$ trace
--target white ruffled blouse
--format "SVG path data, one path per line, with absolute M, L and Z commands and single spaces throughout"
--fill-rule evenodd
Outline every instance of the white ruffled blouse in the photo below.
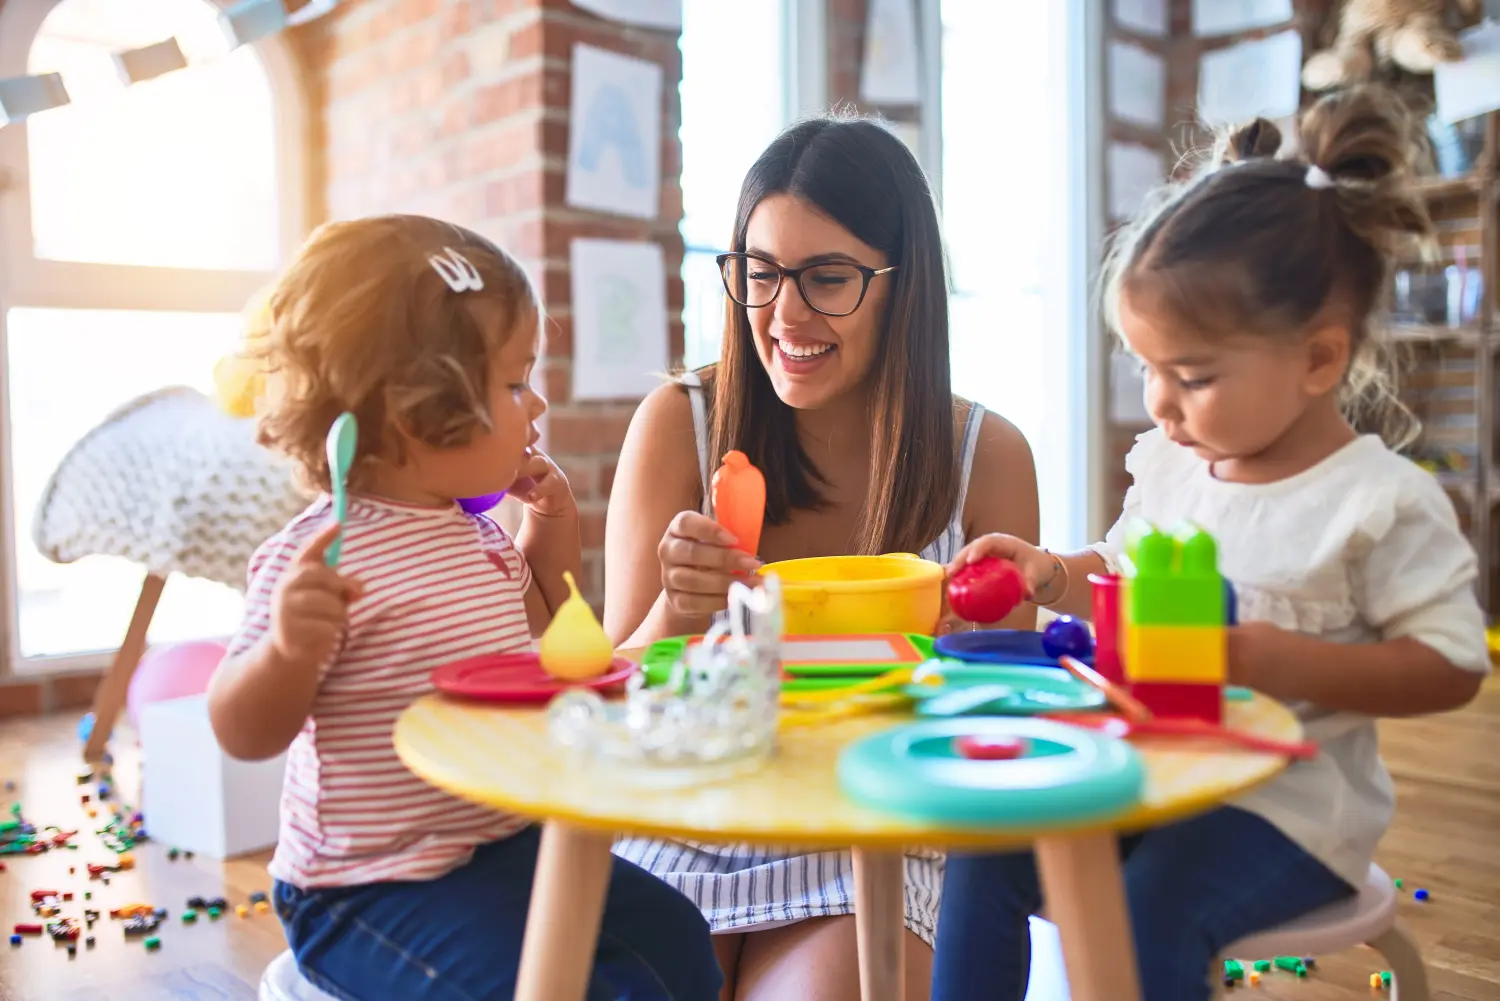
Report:
M 1261 621 L 1335 642 L 1365 642 L 1409 636 L 1432 647 L 1459 668 L 1484 673 L 1490 669 L 1483 616 L 1474 593 L 1478 560 L 1460 530 L 1451 502 L 1431 475 L 1387 448 L 1377 436 L 1360 437 L 1310 469 L 1272 484 L 1241 484 L 1215 480 L 1208 463 L 1154 429 L 1140 436 L 1125 462 L 1135 481 L 1126 496 L 1122 517 L 1094 549 L 1115 572 L 1130 522 L 1142 518 L 1166 529 L 1189 520 L 1212 534 L 1218 542 L 1220 569 L 1235 587 L 1240 621 Z M 1352 884 L 1358 887 L 1394 811 L 1394 789 L 1379 755 L 1373 717 L 1296 704 L 1308 737 L 1321 745 L 1319 758 L 1295 764 L 1274 781 L 1234 803 L 1262 816 Z

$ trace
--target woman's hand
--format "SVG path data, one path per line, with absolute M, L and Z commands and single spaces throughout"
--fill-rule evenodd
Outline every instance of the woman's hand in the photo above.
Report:
M 682 511 L 673 518 L 658 547 L 662 585 L 668 610 L 674 618 L 696 624 L 705 621 L 714 613 L 727 607 L 727 593 L 733 580 L 753 572 L 761 565 L 761 561 L 734 548 L 735 538 L 714 520 L 698 512 Z
M 525 505 L 528 512 L 544 518 L 566 517 L 577 513 L 577 505 L 566 477 L 550 457 L 535 447 L 530 447 L 509 493 Z

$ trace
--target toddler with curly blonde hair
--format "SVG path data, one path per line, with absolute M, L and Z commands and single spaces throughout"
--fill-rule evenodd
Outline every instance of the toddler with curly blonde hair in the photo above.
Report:
M 245 618 L 210 686 L 210 714 L 218 741 L 235 758 L 262 759 L 288 752 L 279 841 L 271 865 L 276 906 L 303 975 L 329 994 L 354 1001 L 511 997 L 540 838 L 526 820 L 456 799 L 411 774 L 393 750 L 391 730 L 402 710 L 432 690 L 432 669 L 471 656 L 527 650 L 568 593 L 562 573 L 580 573 L 578 509 L 562 471 L 535 446 L 546 402 L 529 385 L 539 346 L 541 307 L 523 270 L 507 252 L 467 229 L 420 216 L 387 216 L 327 224 L 311 236 L 270 297 L 270 326 L 255 348 L 269 377 L 259 428 L 262 442 L 288 455 L 318 498 L 251 558 Z M 721 981 L 704 920 L 692 903 L 643 870 L 615 858 L 588 999 L 712 1001 Z M 334 419 L 348 411 L 358 419 L 358 447 L 348 478 L 350 503 L 342 526 L 333 519 L 325 441 Z M 526 507 L 516 539 L 458 501 L 507 489 Z M 325 563 L 326 548 L 343 533 L 337 570 Z

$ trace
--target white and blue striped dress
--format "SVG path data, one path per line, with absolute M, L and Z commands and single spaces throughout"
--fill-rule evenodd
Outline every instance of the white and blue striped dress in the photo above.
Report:
M 695 902 L 715 933 L 763 930 L 815 917 L 847 915 L 854 912 L 854 886 L 851 854 L 847 851 L 789 855 L 747 844 L 719 846 L 651 838 L 628 838 L 615 843 L 614 853 L 649 870 Z M 905 923 L 931 946 L 935 935 L 944 865 L 941 853 L 915 849 L 905 859 Z M 957 506 L 945 531 L 920 553 L 924 558 L 946 564 L 965 543 L 962 516 L 968 480 L 984 408 L 976 403 L 971 408 L 961 440 L 962 478 Z M 709 459 L 701 384 L 691 375 L 685 378 L 692 401 L 698 453 L 706 491 L 709 472 Z

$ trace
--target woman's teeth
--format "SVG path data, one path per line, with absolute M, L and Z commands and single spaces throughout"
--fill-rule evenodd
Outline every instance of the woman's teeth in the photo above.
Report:
M 795 345 L 784 342 L 778 341 L 778 346 L 782 352 L 793 358 L 809 358 L 819 356 L 833 349 L 833 344 L 819 344 Z

